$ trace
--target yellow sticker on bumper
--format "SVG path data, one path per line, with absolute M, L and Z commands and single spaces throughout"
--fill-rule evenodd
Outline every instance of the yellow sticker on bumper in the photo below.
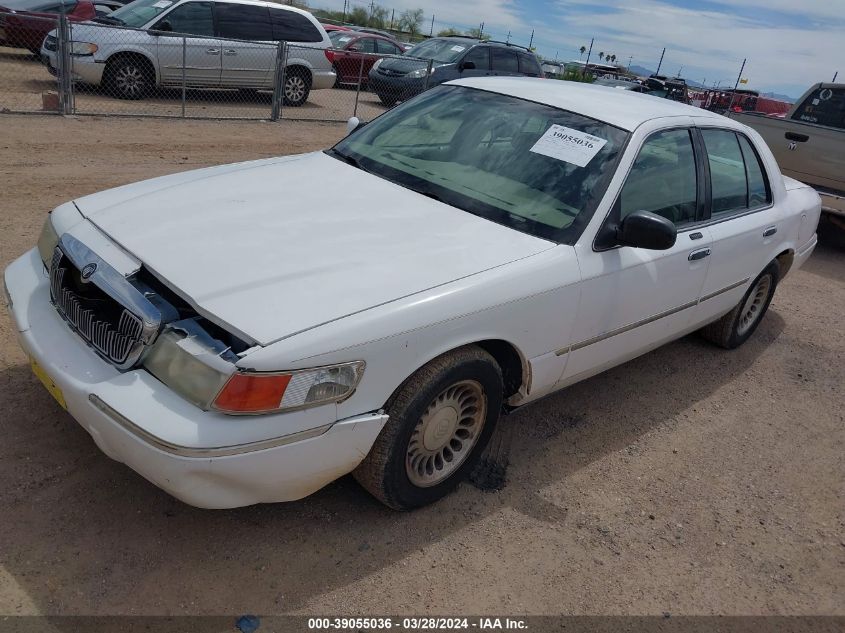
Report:
M 32 371 L 35 375 L 63 409 L 67 410 L 67 405 L 61 390 L 53 381 L 43 368 L 34 359 L 30 359 Z

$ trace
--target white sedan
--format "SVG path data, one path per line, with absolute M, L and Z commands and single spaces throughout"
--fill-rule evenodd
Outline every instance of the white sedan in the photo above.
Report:
M 769 149 L 753 130 L 719 115 L 649 96 L 574 83 L 518 78 L 460 80 L 431 90 L 355 130 L 329 151 L 203 169 L 128 185 L 63 204 L 51 213 L 36 247 L 12 263 L 4 273 L 7 297 L 19 337 L 37 376 L 105 452 L 188 504 L 214 509 L 302 498 L 350 471 L 372 495 L 397 510 L 435 502 L 465 478 L 489 440 L 502 410 L 523 405 L 697 330 L 726 349 L 743 344 L 760 323 L 780 279 L 806 261 L 815 246 L 820 199 L 812 189 L 781 175 Z

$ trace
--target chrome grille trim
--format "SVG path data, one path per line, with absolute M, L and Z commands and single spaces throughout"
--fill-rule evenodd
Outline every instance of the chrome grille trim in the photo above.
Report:
M 159 310 L 138 290 L 112 267 L 75 238 L 65 233 L 54 252 L 50 269 L 50 286 L 51 300 L 60 316 L 101 356 L 122 370 L 129 369 L 139 361 L 146 348 L 153 343 L 161 326 L 162 316 Z M 112 312 L 111 316 L 100 314 L 87 303 L 94 301 L 91 297 L 83 297 L 77 292 L 79 281 L 72 283 L 70 277 L 93 263 L 95 271 L 81 282 L 93 284 L 112 304 L 104 307 L 105 311 Z

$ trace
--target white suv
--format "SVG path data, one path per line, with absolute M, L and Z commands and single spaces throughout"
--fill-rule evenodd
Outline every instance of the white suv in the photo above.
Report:
M 154 86 L 182 86 L 183 78 L 188 87 L 215 87 L 249 89 L 272 89 L 274 84 L 278 41 L 290 42 L 285 65 L 284 104 L 297 107 L 305 102 L 311 89 L 330 89 L 335 83 L 335 73 L 324 51 L 332 46 L 326 31 L 310 13 L 293 7 L 259 0 L 135 0 L 96 23 L 74 24 L 72 28 L 72 71 L 80 82 L 103 86 L 114 96 L 127 99 L 140 99 Z M 57 67 L 57 43 L 55 31 L 46 37 L 41 50 L 43 60 L 52 71 Z M 183 47 L 183 35 L 188 36 Z

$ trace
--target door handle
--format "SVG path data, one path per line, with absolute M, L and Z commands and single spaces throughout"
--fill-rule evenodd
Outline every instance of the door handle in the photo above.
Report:
M 230 56 L 234 56 L 237 55 L 237 51 L 234 49 L 225 49 L 224 51 L 224 55 Z
M 711 248 L 704 248 L 706 249 L 701 249 L 691 252 L 688 257 L 688 261 L 695 261 L 703 259 L 707 257 L 711 254 Z
M 215 55 L 220 53 L 220 49 L 210 48 L 208 49 L 207 49 L 206 53 L 210 55 Z
M 775 226 L 770 226 L 765 229 L 763 233 L 764 238 L 765 237 L 769 237 L 776 234 L 777 232 L 777 227 Z
M 796 133 L 792 132 L 786 132 L 784 137 L 788 140 L 798 142 L 805 142 L 809 140 L 809 136 L 805 134 Z

